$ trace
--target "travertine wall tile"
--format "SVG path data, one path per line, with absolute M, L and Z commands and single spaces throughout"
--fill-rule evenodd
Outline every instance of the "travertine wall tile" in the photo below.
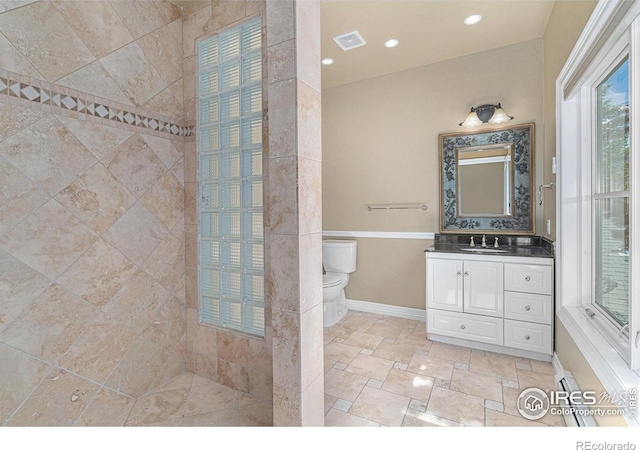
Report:
M 4 343 L 46 361 L 56 362 L 64 355 L 71 345 L 80 335 L 96 318 L 98 314 L 97 309 L 88 304 L 75 295 L 54 284 L 48 289 L 19 316 L 0 336 Z
M 123 425 L 136 396 L 186 370 L 186 345 L 183 141 L 190 131 L 183 126 L 182 21 L 179 8 L 167 1 L 45 1 L 37 3 L 17 0 L 2 2 L 0 13 L 0 183 L 7 186 L 0 194 L 0 352 L 7 375 L 0 376 L 0 424 L 23 425 Z M 54 363 L 84 378 L 60 370 L 41 381 Z M 77 416 L 100 389 L 82 417 Z M 209 373 L 217 377 L 215 366 Z
M 217 357 L 224 360 L 235 363 L 246 368 L 249 364 L 249 338 L 221 330 L 217 332 L 216 344 L 217 352 Z
M 166 87 L 166 85 L 137 42 L 133 42 L 100 59 L 100 62 L 107 71 L 111 77 L 118 85 L 133 104 L 140 107 Z M 125 4 L 130 2 L 117 2 Z
M 0 185 L 4 187 L 0 192 L 0 236 L 7 232 L 43 204 L 48 198 L 47 194 L 18 170 L 0 158 Z
M 0 251 L 0 333 L 5 329 L 46 289 L 51 285 L 51 281 L 41 274 L 15 258 L 3 251 Z
M 98 163 L 69 185 L 56 196 L 56 200 L 92 228 L 96 232 L 100 234 L 104 233 L 135 203 L 136 199 L 103 165 Z
M 77 70 L 58 80 L 57 83 L 63 86 L 73 87 L 83 92 L 107 99 L 130 105 L 134 105 L 134 103 L 116 83 L 104 66 L 99 61 L 95 61 Z
M 220 30 L 242 20 L 246 17 L 245 1 L 229 0 L 212 0 L 212 14 L 211 31 L 215 32 Z
M 138 198 L 141 198 L 145 193 L 160 177 L 164 173 L 165 168 L 161 161 L 149 147 L 145 140 L 138 134 L 136 134 L 119 146 L 114 157 L 109 163 L 107 167 L 114 176 L 132 193 Z
M 0 155 L 34 182 L 41 189 L 51 196 L 56 194 L 71 183 L 84 171 L 94 164 L 97 160 L 54 116 L 48 116 L 3 141 L 0 151 Z
M 4 35 L 0 34 L 0 66 L 6 70 L 18 73 L 24 74 L 42 79 L 44 78 L 27 59 L 25 59 L 22 55 L 11 43 Z
M 84 44 L 88 47 L 96 58 L 100 58 L 133 41 L 133 37 L 109 3 L 105 2 L 98 2 L 90 8 L 85 7 L 86 2 L 82 1 L 55 0 L 52 3 L 82 40 Z
M 107 381 L 106 386 L 130 396 L 134 397 L 138 397 L 148 391 L 152 384 L 153 379 L 149 377 L 148 373 L 157 374 L 166 362 L 169 356 L 167 352 L 155 344 L 147 337 L 139 336 L 129 349 Z
M 97 236 L 84 224 L 54 200 L 51 200 L 26 219 L 17 227 L 0 239 L 0 247 L 12 255 L 51 279 L 54 279 L 61 274 L 97 240 Z M 60 230 L 66 230 L 62 234 Z
M 137 39 L 168 23 L 167 19 L 172 19 L 172 17 L 166 17 L 157 6 L 156 2 L 148 1 L 119 1 L 115 0 L 109 2 L 125 24 L 133 36 Z
M 272 308 L 283 311 L 298 312 L 300 307 L 298 298 L 300 281 L 299 274 L 297 257 L 298 253 L 298 236 L 291 234 L 282 235 L 276 234 L 271 234 L 270 241 L 272 247 L 270 252 L 271 258 L 271 263 L 268 270 L 266 280 L 266 292 L 267 296 L 271 301 Z
M 184 198 L 182 186 L 171 172 L 168 169 L 146 193 L 140 200 L 143 205 L 162 222 L 165 227 L 169 229 L 173 227 L 183 216 L 183 212 Z
M 172 84 L 182 77 L 182 61 L 181 46 L 176 39 L 168 26 L 164 26 L 142 37 L 138 42 L 143 51 L 162 78 L 167 86 Z
M 94 60 L 94 56 L 60 14 L 50 2 L 38 2 L 0 14 L 0 30 L 32 65 L 49 81 L 54 81 L 86 65 Z
M 59 364 L 70 371 L 101 383 L 103 383 L 116 366 L 136 337 L 135 333 L 106 315 L 100 315 L 84 332 L 65 355 Z M 108 342 L 109 345 L 100 346 L 96 348 L 96 342 Z
M 211 32 L 211 23 L 212 9 L 210 3 L 209 5 L 194 12 L 184 17 L 183 26 L 183 57 L 188 57 L 195 54 L 195 44 L 197 39 L 201 37 L 206 36 Z
M 137 271 L 135 264 L 110 245 L 103 240 L 98 240 L 59 277 L 57 281 L 60 285 L 79 296 L 89 303 L 99 308 L 104 307 L 112 298 Z
M 105 233 L 104 238 L 126 256 L 139 265 L 142 265 L 147 258 L 155 249 L 160 243 L 168 232 L 161 222 L 143 206 L 139 203 L 136 203 Z

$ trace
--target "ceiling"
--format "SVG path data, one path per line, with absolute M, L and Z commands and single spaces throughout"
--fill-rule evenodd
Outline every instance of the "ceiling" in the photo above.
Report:
M 554 0 L 472 0 L 468 1 L 448 0 L 321 0 L 322 58 L 332 58 L 336 62 L 332 65 L 322 67 L 322 87 L 326 88 L 424 65 L 533 39 L 543 36 L 553 6 Z M 367 45 L 344 52 L 334 41 L 332 37 L 358 30 Z M 470 26 L 464 25 L 463 19 L 472 14 L 480 14 L 484 17 L 480 23 Z M 389 38 L 396 38 L 401 42 L 396 48 L 388 49 L 382 45 Z
M 322 57 L 335 59 L 334 65 L 322 67 L 322 87 L 326 88 L 458 57 L 533 39 L 543 36 L 555 0 L 321 0 L 321 39 Z M 333 37 L 357 30 L 368 44 L 345 52 L 334 42 Z M 474 26 L 463 25 L 463 19 L 472 14 L 481 14 L 484 19 Z M 397 38 L 400 42 L 398 47 L 389 50 L 382 45 L 389 38 Z M 179 6 L 184 6 L 196 0 L 172 0 Z

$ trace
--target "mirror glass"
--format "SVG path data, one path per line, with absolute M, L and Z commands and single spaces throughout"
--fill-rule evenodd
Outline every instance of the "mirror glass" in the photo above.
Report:
M 461 147 L 457 148 L 457 171 L 458 175 L 457 198 L 459 212 L 458 216 L 462 217 L 469 216 L 489 216 L 504 217 L 512 215 L 512 201 L 513 191 L 511 179 L 512 165 L 512 143 L 483 146 Z
M 441 171 L 440 175 L 441 211 L 441 233 L 493 232 L 498 231 L 502 234 L 535 234 L 535 227 L 533 197 L 533 182 L 534 124 L 530 123 L 498 129 L 444 134 L 439 135 Z

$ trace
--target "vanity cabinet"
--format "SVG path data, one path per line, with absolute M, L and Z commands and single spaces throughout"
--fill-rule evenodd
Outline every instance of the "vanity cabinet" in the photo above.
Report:
M 549 360 L 553 352 L 553 259 L 492 255 L 473 255 L 450 253 L 426 252 L 427 284 L 427 330 L 430 339 L 538 359 Z
M 478 261 L 465 261 L 457 259 L 427 259 L 427 286 L 429 290 L 427 306 L 435 309 L 473 313 L 491 316 L 503 317 L 503 264 L 498 262 Z

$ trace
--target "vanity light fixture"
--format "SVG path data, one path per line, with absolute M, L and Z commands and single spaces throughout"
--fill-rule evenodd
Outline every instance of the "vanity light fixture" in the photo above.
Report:
M 390 39 L 386 41 L 385 40 L 384 46 L 387 48 L 393 48 L 399 45 L 399 40 L 397 39 Z
M 487 104 L 476 107 L 472 107 L 465 120 L 461 123 L 459 125 L 466 128 L 475 128 L 480 126 L 484 123 L 489 123 L 493 125 L 498 125 L 505 124 L 514 118 L 506 114 L 502 108 L 500 102 L 496 105 Z
M 321 60 L 321 63 L 324 65 L 332 65 L 334 62 L 335 61 L 331 58 L 325 58 Z

